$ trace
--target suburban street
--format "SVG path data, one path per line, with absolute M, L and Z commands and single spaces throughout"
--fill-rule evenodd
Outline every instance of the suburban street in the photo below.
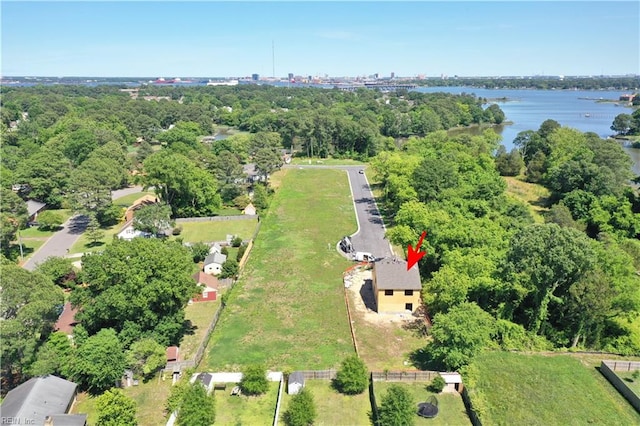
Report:
M 64 228 L 57 232 L 43 244 L 22 267 L 28 270 L 34 270 L 37 265 L 52 256 L 62 257 L 66 256 L 69 250 L 85 230 L 88 223 L 88 217 L 81 215 L 77 215 L 72 217 L 61 226 Z M 135 186 L 112 191 L 112 199 L 114 200 L 129 194 L 140 192 L 143 188 L 139 186 Z
M 368 181 L 364 173 L 359 173 L 360 170 L 364 170 L 366 166 L 336 166 L 314 165 L 288 165 L 284 168 L 319 168 L 345 170 L 348 175 L 358 223 L 358 229 L 351 237 L 353 247 L 355 251 L 370 253 L 377 258 L 393 256 L 388 240 L 385 239 L 385 229 L 382 217 L 377 207 Z

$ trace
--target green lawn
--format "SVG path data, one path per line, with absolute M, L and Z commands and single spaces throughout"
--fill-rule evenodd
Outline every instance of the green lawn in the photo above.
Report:
M 368 395 L 368 390 L 359 395 L 343 395 L 332 388 L 330 381 L 318 380 L 307 380 L 305 383 L 305 388 L 310 391 L 313 397 L 317 415 L 314 425 L 319 426 L 350 425 L 371 425 L 370 417 L 371 407 Z M 291 399 L 292 395 L 287 395 L 285 386 L 280 411 L 280 417 L 281 421 Z
M 201 242 L 224 241 L 227 235 L 238 235 L 246 241 L 252 237 L 257 225 L 257 219 L 251 220 L 236 220 L 214 221 L 189 222 L 176 224 L 176 226 L 182 226 L 183 230 L 178 237 L 183 239 L 183 241 L 192 243 Z
M 611 425 L 628 425 L 640 423 L 640 416 L 632 407 L 591 363 L 575 358 L 570 355 L 528 355 L 505 352 L 490 352 L 478 356 L 474 364 L 477 377 L 476 383 L 469 383 L 468 388 L 474 407 L 481 409 L 480 418 L 484 424 L 553 425 L 583 425 L 588 424 Z
M 453 394 L 442 393 L 437 395 L 439 414 L 434 418 L 428 419 L 415 415 L 415 426 L 428 425 L 432 425 L 436 426 L 441 425 L 462 426 L 471 424 L 466 412 L 461 396 L 457 393 Z M 376 402 L 379 408 L 384 396 L 391 385 L 397 385 L 409 391 L 413 398 L 417 410 L 417 404 L 421 402 L 425 402 L 433 393 L 427 391 L 426 387 L 429 383 L 419 382 L 406 383 L 380 382 L 374 382 L 374 390 L 376 397 Z
M 632 375 L 635 372 L 631 371 L 629 372 L 615 372 L 617 376 L 623 379 L 625 383 L 634 393 L 640 397 L 640 378 L 633 379 Z
M 209 302 L 201 302 L 193 303 L 185 308 L 185 319 L 191 321 L 191 328 L 187 331 L 182 340 L 180 346 L 180 354 L 183 360 L 191 359 L 196 353 L 201 341 L 204 337 L 205 333 L 208 328 L 215 313 L 221 303 L 220 295 L 219 294 L 217 300 Z
M 51 237 L 57 230 L 41 231 L 38 227 L 34 226 L 24 229 L 20 230 L 20 236 L 23 238 L 30 238 Z M 73 211 L 69 209 L 53 209 L 48 211 L 54 212 L 60 215 L 63 219 L 63 223 L 67 220 L 73 215 Z
M 124 393 L 135 400 L 137 404 L 137 412 L 136 416 L 139 426 L 153 426 L 164 425 L 168 419 L 165 416 L 165 404 L 170 392 L 171 386 L 171 379 L 161 380 L 159 375 L 144 384 L 141 380 L 139 385 L 123 389 Z M 83 413 L 88 414 L 87 419 L 87 424 L 91 426 L 99 426 L 96 422 L 97 418 L 96 401 L 96 397 L 91 396 L 83 392 L 78 394 L 77 402 L 72 409 L 72 414 Z
M 155 193 L 151 191 L 147 191 L 145 192 L 140 192 L 126 195 L 117 199 L 113 201 L 113 204 L 122 206 L 126 208 L 130 207 L 135 201 L 142 197 L 146 195 L 154 195 Z
M 350 159 L 321 158 L 315 157 L 311 158 L 305 157 L 294 157 L 290 164 L 295 165 L 353 165 L 364 165 L 367 164 L 360 161 Z
M 102 239 L 95 243 L 89 241 L 85 233 L 83 233 L 69 250 L 69 254 L 91 252 L 104 250 L 106 244 L 111 243 L 114 237 L 123 227 L 123 222 L 106 228 L 102 228 L 104 235 Z
M 250 257 L 239 281 L 233 289 L 229 302 L 211 339 L 208 360 L 209 368 L 216 370 L 230 370 L 249 363 L 264 362 L 268 368 L 282 370 L 330 368 L 338 366 L 342 359 L 353 352 L 342 287 L 342 272 L 352 264 L 335 251 L 335 244 L 342 236 L 352 233 L 356 225 L 346 172 L 334 170 L 310 170 L 286 169 L 261 228 Z
M 215 397 L 216 413 L 215 424 L 220 425 L 272 425 L 275 413 L 275 409 L 277 401 L 279 382 L 269 382 L 269 389 L 267 393 L 259 396 L 230 396 L 231 390 L 236 384 L 227 384 L 226 390 L 221 390 L 215 391 Z

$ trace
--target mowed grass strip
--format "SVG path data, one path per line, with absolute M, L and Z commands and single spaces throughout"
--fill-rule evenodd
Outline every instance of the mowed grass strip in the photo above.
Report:
M 602 425 L 623 425 L 640 424 L 640 416 L 632 407 L 596 369 L 585 365 L 570 355 L 528 355 L 505 352 L 489 352 L 479 356 L 475 362 L 478 378 L 476 386 L 469 389 L 473 404 L 479 392 L 487 411 L 481 414 L 482 424 L 573 425 L 597 424 Z
M 345 395 L 340 393 L 332 387 L 331 381 L 327 380 L 305 380 L 305 388 L 312 394 L 317 415 L 313 426 L 358 425 L 370 425 L 371 406 L 369 399 L 368 389 L 361 394 L 355 395 Z M 286 383 L 281 404 L 280 419 L 284 423 L 284 415 L 293 396 L 286 393 Z
M 457 426 L 472 425 L 467 413 L 461 396 L 456 393 L 445 393 L 435 394 L 438 402 L 438 413 L 436 417 L 429 419 L 417 416 L 418 404 L 422 402 L 427 402 L 428 398 L 434 394 L 426 390 L 426 386 L 430 383 L 422 382 L 382 382 L 376 381 L 374 384 L 374 391 L 376 398 L 376 402 L 379 408 L 387 391 L 393 385 L 397 385 L 408 391 L 414 402 L 416 410 L 415 421 L 416 426 L 426 425 L 439 426 L 449 425 L 452 426 Z
M 201 242 L 225 241 L 227 235 L 239 235 L 243 240 L 247 240 L 252 237 L 258 222 L 257 219 L 242 219 L 240 220 L 204 221 L 184 222 L 176 223 L 176 227 L 182 227 L 182 233 L 176 238 L 182 238 L 183 241 L 192 243 Z
M 268 426 L 273 424 L 273 419 L 277 402 L 279 382 L 269 382 L 269 390 L 264 394 L 257 396 L 236 395 L 232 396 L 231 391 L 237 384 L 227 383 L 225 390 L 215 390 L 214 394 L 216 410 L 215 425 L 263 425 Z
M 238 369 L 242 365 L 259 362 L 265 363 L 268 368 L 281 370 L 337 368 L 342 359 L 353 352 L 343 292 L 342 273 L 351 263 L 336 252 L 335 245 L 340 238 L 355 231 L 356 225 L 348 181 L 344 171 L 332 170 L 306 170 L 286 169 L 267 215 L 263 220 L 261 228 L 242 276 L 231 293 L 230 300 L 212 337 L 207 361 L 209 369 L 218 370 Z

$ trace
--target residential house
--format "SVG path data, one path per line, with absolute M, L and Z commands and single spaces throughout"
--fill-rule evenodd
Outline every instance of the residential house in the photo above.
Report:
M 46 205 L 45 203 L 40 202 L 33 200 L 26 200 L 28 215 L 28 221 L 29 223 L 33 222 L 37 222 L 37 217 L 40 212 L 45 209 Z
M 373 268 L 373 286 L 377 309 L 377 313 L 403 313 L 408 311 L 412 313 L 420 306 L 420 300 L 421 283 L 417 264 L 407 271 L 407 261 L 392 257 L 394 258 L 386 258 L 380 261 L 375 262 Z
M 203 271 L 207 274 L 217 275 L 221 273 L 222 269 L 222 266 L 226 260 L 227 256 L 220 253 L 214 252 L 213 254 L 209 254 L 204 261 L 204 266 Z
M 216 277 L 202 272 L 200 271 L 191 276 L 196 282 L 201 289 L 201 293 L 191 299 L 194 302 L 198 302 L 215 301 L 217 298 L 217 294 L 219 286 L 219 283 Z
M 75 318 L 78 311 L 78 308 L 73 308 L 70 302 L 66 302 L 63 307 L 63 311 L 58 318 L 54 326 L 54 331 L 60 331 L 64 333 L 68 336 L 72 336 L 74 327 L 78 323 Z
M 150 238 L 152 235 L 152 233 L 144 231 L 136 230 L 133 225 L 133 221 L 127 222 L 123 228 L 117 235 L 118 238 L 130 241 L 135 238 L 139 237 Z
M 287 393 L 291 395 L 297 394 L 301 391 L 305 384 L 305 379 L 303 373 L 299 371 L 297 371 L 290 374 L 288 378 L 287 387 Z
M 252 203 L 249 203 L 244 209 L 242 212 L 245 215 L 256 215 L 257 211 L 255 207 Z
M 22 424 L 65 426 L 86 426 L 87 414 L 68 414 L 76 399 L 77 389 L 77 384 L 53 375 L 48 375 L 33 378 L 20 385 L 8 392 L 0 407 L 1 417 L 1 424 Z

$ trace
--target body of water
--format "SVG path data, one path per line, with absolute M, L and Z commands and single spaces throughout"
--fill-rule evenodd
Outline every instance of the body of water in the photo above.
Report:
M 619 91 L 549 90 L 483 89 L 468 87 L 431 87 L 429 88 L 418 88 L 414 90 L 426 93 L 442 92 L 456 94 L 466 93 L 475 95 L 482 98 L 487 98 L 490 102 L 498 104 L 512 124 L 494 127 L 494 130 L 502 136 L 502 142 L 508 150 L 513 148 L 513 141 L 519 132 L 529 130 L 537 130 L 546 119 L 553 119 L 565 127 L 570 127 L 585 132 L 594 132 L 604 139 L 614 134 L 610 127 L 615 117 L 622 113 L 631 114 L 634 109 L 607 102 L 598 102 L 598 100 L 616 100 L 625 92 Z M 626 146 L 622 148 L 630 155 L 634 162 L 633 170 L 636 175 L 640 175 L 640 150 Z

